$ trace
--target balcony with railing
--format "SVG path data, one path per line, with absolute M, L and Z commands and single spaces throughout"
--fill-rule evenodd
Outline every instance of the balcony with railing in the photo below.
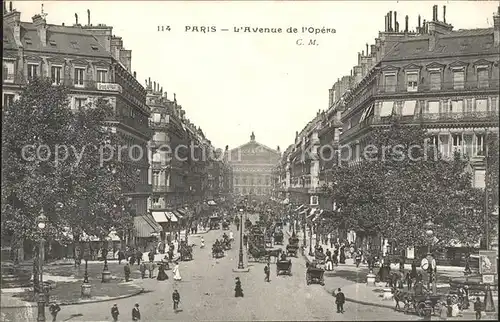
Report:
M 171 186 L 163 185 L 153 185 L 152 188 L 152 192 L 157 193 L 167 193 L 175 191 L 173 190 L 175 189 Z
M 164 170 L 169 169 L 171 165 L 170 162 L 171 161 L 170 158 L 166 157 L 165 160 L 161 161 L 152 161 L 151 164 L 151 168 L 154 170 Z
M 415 86 L 407 86 L 406 84 L 388 85 L 380 85 L 376 87 L 376 94 L 385 96 L 394 94 L 395 95 L 407 94 L 410 93 L 418 96 L 419 93 L 423 93 L 427 94 L 432 93 L 464 92 L 490 91 L 494 91 L 498 92 L 500 84 L 499 79 L 491 79 L 486 81 L 460 82 L 461 83 L 453 82 L 443 82 L 439 84 L 419 84 Z
M 150 129 L 147 123 L 140 122 L 140 121 L 130 116 L 122 115 L 115 115 L 107 118 L 105 121 L 112 122 L 118 122 L 123 124 L 136 130 L 149 137 L 153 136 L 153 131 Z
M 152 129 L 159 130 L 168 130 L 170 127 L 169 117 L 167 114 L 166 119 L 160 121 L 150 120 L 149 121 L 149 125 Z

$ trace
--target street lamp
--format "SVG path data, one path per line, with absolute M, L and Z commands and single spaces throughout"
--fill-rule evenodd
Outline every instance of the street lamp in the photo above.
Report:
M 39 287 L 40 291 L 38 295 L 38 316 L 37 321 L 46 321 L 45 316 L 45 289 L 43 281 L 43 272 L 44 250 L 44 246 L 43 233 L 46 227 L 48 219 L 44 214 L 44 210 L 41 209 L 40 213 L 36 220 L 38 228 L 41 234 L 39 242 L 39 258 L 38 262 L 39 266 L 38 271 L 39 269 Z
M 104 265 L 102 273 L 102 278 L 101 282 L 104 283 L 109 282 L 111 279 L 111 273 L 109 270 L 107 259 L 108 249 L 108 244 L 109 236 L 105 238 L 105 247 L 103 247 L 102 252 L 104 259 Z
M 310 227 L 309 242 L 309 256 L 313 256 L 314 255 L 312 245 L 313 228 L 313 223 L 311 222 L 309 226 Z
M 238 269 L 244 269 L 243 254 L 243 215 L 244 209 L 242 208 L 239 209 L 240 213 L 240 241 L 239 254 Z
M 83 282 L 81 286 L 81 294 L 82 298 L 89 297 L 90 297 L 91 291 L 91 284 L 89 283 L 88 270 L 88 261 L 90 256 L 90 252 L 88 242 L 85 245 L 84 253 L 85 267 L 84 277 Z
M 428 252 L 427 257 L 428 265 L 428 271 L 429 275 L 428 282 L 428 288 L 429 290 L 432 282 L 432 290 L 433 294 L 437 294 L 436 274 L 437 272 L 436 261 L 433 255 L 432 256 L 432 251 L 431 249 L 434 235 L 434 231 L 433 230 L 434 224 L 430 218 L 427 223 L 424 225 L 426 229 L 426 234 L 428 238 Z

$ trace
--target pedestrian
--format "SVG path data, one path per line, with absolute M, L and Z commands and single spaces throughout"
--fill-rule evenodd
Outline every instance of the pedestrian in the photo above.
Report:
M 111 309 L 111 315 L 113 319 L 114 322 L 118 321 L 119 311 L 117 304 L 114 304 L 112 308 Z
M 180 293 L 179 295 L 178 290 L 174 290 L 173 295 L 172 293 L 173 307 L 174 311 L 177 311 L 178 309 L 179 304 L 180 300 Z
M 264 268 L 265 278 L 265 282 L 270 282 L 270 270 L 269 263 L 267 263 Z
M 140 304 L 136 303 L 134 308 L 132 310 L 132 320 L 135 321 L 140 321 L 141 319 L 141 314 L 139 309 L 139 305 Z
M 345 301 L 345 297 L 342 291 L 341 292 L 341 288 L 338 288 L 337 294 L 334 296 L 336 297 L 337 313 L 344 313 L 343 304 L 344 306 Z
M 409 292 L 410 291 L 412 287 L 412 279 L 410 275 L 410 272 L 407 272 L 406 275 L 405 279 L 407 284 L 407 288 Z
M 141 274 L 141 278 L 143 279 L 145 278 L 146 270 L 147 270 L 146 265 L 143 261 L 139 266 L 139 267 Z
M 173 269 L 172 270 L 173 277 L 175 281 L 181 281 L 182 278 L 181 277 L 179 268 L 179 264 L 176 262 L 175 261 L 175 265 Z
M 55 322 L 57 317 L 57 315 L 61 309 L 59 305 L 55 302 L 52 302 L 49 307 L 49 310 L 52 316 L 52 321 Z
M 474 310 L 475 312 L 476 320 L 481 320 L 482 314 L 482 305 L 481 301 L 479 297 L 476 297 L 476 299 L 474 303 Z
M 123 251 L 121 250 L 119 250 L 118 253 L 118 260 L 120 265 L 121 263 L 121 261 L 125 259 L 125 255 Z
M 130 269 L 129 263 L 127 262 L 124 267 L 124 269 L 125 281 L 128 282 L 130 277 L 131 270 Z
M 153 262 L 154 260 L 154 255 L 155 255 L 153 250 L 151 250 L 148 254 L 148 258 L 150 262 Z
M 345 254 L 345 245 L 342 245 L 340 249 L 340 264 L 345 264 L 346 257 Z
M 235 297 L 244 297 L 243 291 L 242 289 L 241 282 L 239 278 L 240 277 L 236 277 L 235 293 Z
M 441 306 L 439 314 L 441 320 L 447 320 L 448 314 L 448 310 L 446 306 L 446 302 L 444 301 L 442 301 L 441 304 Z
M 149 278 L 154 278 L 154 272 L 155 266 L 154 261 L 153 263 L 152 261 L 148 263 Z
M 143 254 L 142 253 L 139 249 L 137 249 L 135 254 L 138 266 L 139 265 L 141 264 Z

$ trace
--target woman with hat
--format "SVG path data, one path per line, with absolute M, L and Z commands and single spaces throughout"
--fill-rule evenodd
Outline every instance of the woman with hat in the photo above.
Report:
M 175 262 L 175 265 L 172 271 L 173 277 L 174 280 L 176 281 L 180 281 L 182 279 L 180 273 L 179 269 L 179 265 L 178 262 Z

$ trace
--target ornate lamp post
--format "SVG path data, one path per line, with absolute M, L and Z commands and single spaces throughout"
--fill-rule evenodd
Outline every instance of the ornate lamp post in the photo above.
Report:
M 313 228 L 313 223 L 311 222 L 309 226 L 310 227 L 309 242 L 309 256 L 313 256 L 314 255 L 312 245 Z
M 41 235 L 39 243 L 39 258 L 38 262 L 39 266 L 38 268 L 39 272 L 39 287 L 40 291 L 38 294 L 38 316 L 37 321 L 42 322 L 46 321 L 45 316 L 45 294 L 46 290 L 44 286 L 43 279 L 43 273 L 44 251 L 44 240 Z M 40 232 L 42 234 L 46 227 L 47 222 L 47 218 L 44 214 L 43 208 L 37 218 L 37 225 Z
M 244 207 L 240 205 L 239 209 L 240 217 L 240 238 L 239 251 L 238 264 L 237 269 L 233 270 L 235 272 L 248 272 L 249 270 L 247 267 L 246 269 L 244 265 L 243 248 L 243 232 L 244 228 L 243 224 L 244 220 Z
M 88 261 L 90 256 L 90 252 L 88 242 L 85 245 L 84 253 L 83 255 L 85 262 L 85 267 L 84 278 L 83 282 L 81 286 L 81 298 L 90 297 L 91 293 L 91 284 L 89 283 L 88 270 Z
M 105 247 L 103 247 L 103 249 L 104 265 L 102 273 L 102 283 L 105 283 L 110 281 L 111 277 L 111 272 L 109 271 L 107 259 L 108 249 L 108 241 L 109 237 L 106 237 L 105 240 Z
M 433 228 L 434 224 L 430 218 L 425 225 L 426 230 L 426 234 L 428 238 L 428 252 L 427 256 L 429 277 L 428 282 L 428 288 L 429 290 L 432 282 L 432 290 L 433 294 L 437 294 L 436 274 L 437 272 L 436 261 L 432 253 L 432 246 L 434 234 Z

